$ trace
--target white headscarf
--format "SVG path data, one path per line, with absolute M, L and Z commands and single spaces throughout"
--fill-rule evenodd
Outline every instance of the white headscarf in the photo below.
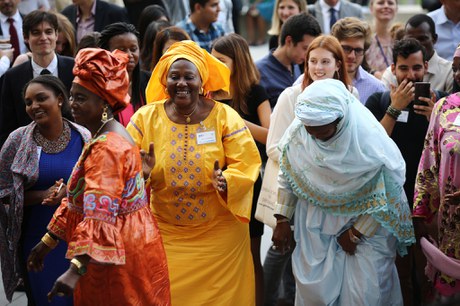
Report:
M 405 178 L 405 163 L 399 149 L 370 111 L 366 108 L 349 92 L 341 81 L 329 79 L 312 82 L 298 98 L 295 109 L 296 118 L 286 132 L 280 143 L 281 156 L 280 161 L 280 168 L 297 196 L 336 215 L 351 215 L 370 214 L 399 239 L 403 246 L 413 241 L 413 231 L 409 207 L 403 189 Z M 305 130 L 305 125 L 319 126 L 328 124 L 340 118 L 335 135 L 326 141 L 314 138 Z

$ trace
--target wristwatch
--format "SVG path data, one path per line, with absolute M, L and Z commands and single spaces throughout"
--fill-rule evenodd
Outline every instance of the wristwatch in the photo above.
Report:
M 82 276 L 87 273 L 87 267 L 81 262 L 78 259 L 74 258 L 70 261 L 77 269 L 77 273 Z

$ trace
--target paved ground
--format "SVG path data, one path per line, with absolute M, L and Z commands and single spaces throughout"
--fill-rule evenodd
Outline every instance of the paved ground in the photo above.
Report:
M 3 284 L 4 283 L 0 282 L 1 286 L 0 293 L 0 305 L 3 306 L 7 306 L 5 305 L 12 306 L 23 306 L 27 305 L 27 299 L 24 292 L 16 292 L 14 296 L 13 297 L 12 303 L 8 303 L 8 302 L 5 297 L 5 295 L 3 289 Z

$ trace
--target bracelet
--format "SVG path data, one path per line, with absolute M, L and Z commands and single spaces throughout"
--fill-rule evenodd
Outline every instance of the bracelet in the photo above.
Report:
M 390 107 L 389 105 L 386 111 L 386 113 L 396 120 L 397 120 L 401 113 L 401 110 L 399 110 L 395 108 L 390 105 Z
M 46 233 L 41 239 L 42 242 L 51 249 L 53 249 L 58 245 L 59 241 L 60 240 L 57 240 L 53 239 L 49 233 Z
M 354 235 L 351 228 L 348 231 L 349 237 L 351 242 L 355 244 L 359 244 L 361 240 L 361 239 Z
M 77 268 L 77 273 L 82 276 L 87 272 L 87 268 L 81 261 L 76 258 L 74 258 L 69 262 L 72 264 Z
M 286 222 L 290 222 L 291 221 L 287 218 L 283 218 L 281 219 L 277 219 L 276 223 L 278 224 Z

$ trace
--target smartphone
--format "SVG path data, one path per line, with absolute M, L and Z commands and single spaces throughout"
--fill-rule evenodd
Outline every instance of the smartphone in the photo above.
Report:
M 428 105 L 426 102 L 422 101 L 419 100 L 419 97 L 422 97 L 431 98 L 430 83 L 428 82 L 415 82 L 414 85 L 415 89 L 414 94 L 415 95 L 414 100 L 414 104 L 421 105 Z

